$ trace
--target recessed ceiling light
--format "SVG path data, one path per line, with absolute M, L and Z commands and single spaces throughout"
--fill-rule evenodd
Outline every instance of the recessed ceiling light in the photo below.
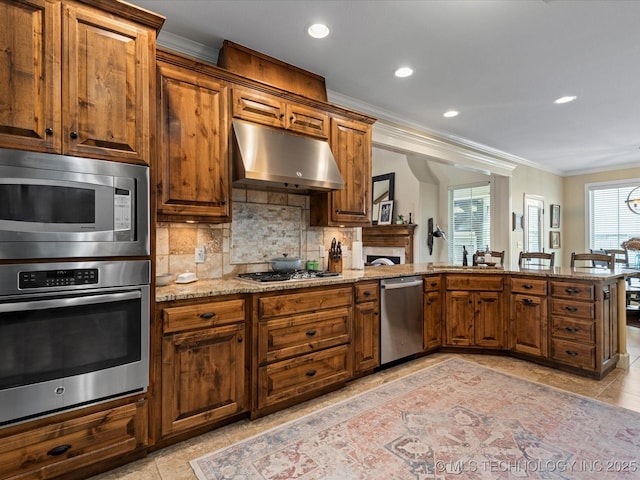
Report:
M 451 118 L 456 116 L 460 113 L 459 112 L 454 110 L 452 110 L 445 112 L 443 115 L 444 117 Z
M 324 38 L 328 36 L 330 32 L 330 30 L 326 24 L 317 23 L 308 27 L 307 31 L 310 36 L 317 39 Z
M 554 103 L 558 104 L 562 104 L 571 102 L 575 100 L 576 100 L 577 97 L 575 96 L 564 96 L 554 100 Z
M 397 69 L 396 69 L 394 73 L 396 77 L 403 78 L 411 76 L 414 72 L 412 68 L 408 67 L 401 67 Z

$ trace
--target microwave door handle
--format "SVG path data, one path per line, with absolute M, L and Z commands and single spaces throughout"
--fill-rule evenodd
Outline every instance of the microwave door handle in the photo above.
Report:
M 5 312 L 10 312 L 47 309 L 52 308 L 61 308 L 75 306 L 88 305 L 128 300 L 142 298 L 141 292 L 136 291 L 132 292 L 125 292 L 106 294 L 64 298 L 45 300 L 38 300 L 0 304 L 0 313 Z

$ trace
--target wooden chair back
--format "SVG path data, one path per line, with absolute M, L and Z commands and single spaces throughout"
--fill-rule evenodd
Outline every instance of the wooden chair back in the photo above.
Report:
M 570 264 L 571 268 L 581 267 L 575 263 L 577 262 L 585 262 L 583 261 L 592 262 L 588 265 L 581 265 L 584 267 L 605 267 L 611 269 L 615 268 L 615 254 L 597 253 L 578 253 L 572 252 Z
M 628 252 L 626 249 L 605 249 L 606 254 L 614 254 L 616 263 L 621 264 L 626 267 L 629 265 Z
M 521 268 L 529 266 L 546 266 L 553 269 L 555 261 L 555 252 L 548 253 L 546 252 L 520 252 L 519 255 L 518 266 Z
M 490 251 L 491 261 L 497 264 L 503 265 L 504 251 Z M 477 251 L 473 254 L 472 261 L 472 266 L 478 266 L 478 257 L 484 257 L 487 253 L 484 251 Z

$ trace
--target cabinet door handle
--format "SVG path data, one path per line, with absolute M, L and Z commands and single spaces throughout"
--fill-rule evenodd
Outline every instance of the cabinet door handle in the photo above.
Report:
M 306 335 L 310 337 L 314 336 L 316 334 L 316 330 L 315 329 L 311 329 L 306 332 Z
M 289 119 L 292 123 L 295 119 L 295 116 L 293 115 L 291 115 Z
M 67 444 L 62 444 L 64 445 L 60 445 L 53 448 L 47 452 L 47 455 L 52 456 L 58 456 L 63 454 L 66 452 L 70 449 L 71 449 L 71 445 Z
M 316 370 L 312 370 L 314 369 L 307 371 L 305 375 L 309 377 L 313 377 L 317 373 Z
M 522 301 L 524 305 L 529 306 L 534 306 L 534 301 L 532 299 L 526 298 Z
M 336 211 L 335 211 L 338 215 L 339 213 L 340 215 L 341 211 L 340 209 L 336 209 Z
M 76 131 L 72 131 L 71 133 L 70 131 L 70 137 L 73 139 L 77 139 L 78 137 L 78 133 Z
M 532 289 L 533 287 L 533 285 L 528 284 L 524 284 L 523 287 L 525 289 Z
M 579 331 L 579 328 L 575 327 L 565 327 L 565 330 L 571 333 L 575 333 Z
M 241 343 L 243 342 L 243 338 L 242 337 L 238 337 L 237 343 Z
M 577 288 L 573 287 L 569 287 L 565 289 L 565 292 L 568 294 L 575 294 L 579 292 L 580 290 Z
M 566 350 L 566 352 L 569 356 L 573 356 L 574 357 L 579 355 L 578 352 L 569 350 Z
M 279 118 L 279 119 L 283 119 L 285 115 L 283 114 L 285 113 L 280 113 Z
M 569 312 L 574 312 L 578 311 L 578 309 L 577 307 L 567 306 L 566 305 L 565 310 L 567 310 Z
M 199 316 L 203 319 L 207 320 L 212 318 L 215 317 L 216 314 L 212 312 L 205 312 L 207 313 L 203 313 Z
M 53 133 L 53 129 L 51 127 L 47 127 L 46 129 L 45 127 L 45 134 L 50 135 L 54 134 Z

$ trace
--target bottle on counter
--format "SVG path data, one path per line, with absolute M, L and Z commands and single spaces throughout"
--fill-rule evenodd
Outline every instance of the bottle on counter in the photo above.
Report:
M 463 246 L 462 261 L 462 265 L 464 266 L 468 266 L 468 253 L 464 244 Z

